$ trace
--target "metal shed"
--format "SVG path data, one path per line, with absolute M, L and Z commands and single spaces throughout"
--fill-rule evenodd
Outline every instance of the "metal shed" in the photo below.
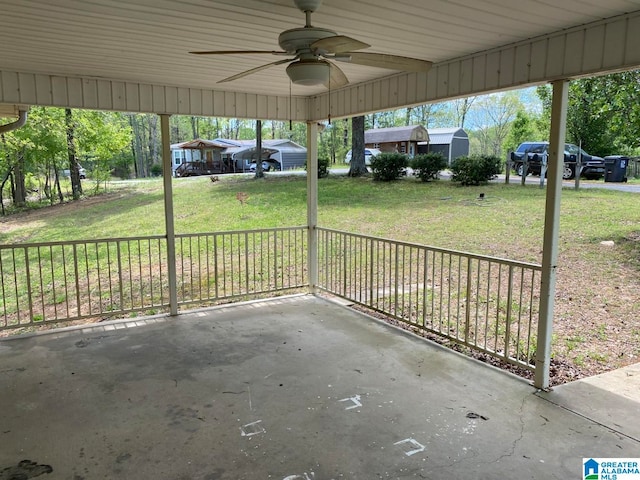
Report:
M 429 141 L 429 133 L 422 125 L 413 125 L 412 126 L 394 127 L 365 130 L 365 145 L 370 148 L 378 148 L 384 152 L 394 152 L 405 153 L 413 157 L 418 151 L 419 142 Z
M 465 156 L 469 154 L 469 139 L 468 135 L 464 129 L 455 127 L 457 128 L 438 128 L 428 129 L 429 135 L 429 142 L 418 142 L 418 153 L 440 153 L 446 158 L 449 166 L 457 158 L 461 156 Z
M 282 170 L 286 170 L 304 166 L 306 161 L 307 149 L 296 143 L 287 139 L 262 140 L 262 160 L 273 159 L 279 162 Z M 251 162 L 257 158 L 256 147 L 256 140 L 237 140 L 238 145 L 227 149 L 224 153 L 230 155 L 237 170 L 242 171 L 248 169 Z

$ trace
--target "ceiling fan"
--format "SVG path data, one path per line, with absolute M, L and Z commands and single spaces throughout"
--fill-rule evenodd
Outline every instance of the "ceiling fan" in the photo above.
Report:
M 427 72 L 432 65 L 429 61 L 401 56 L 377 53 L 358 52 L 371 46 L 368 44 L 344 35 L 340 35 L 329 29 L 313 27 L 311 23 L 311 14 L 319 8 L 322 0 L 294 0 L 295 5 L 307 15 L 305 27 L 286 30 L 279 35 L 278 41 L 282 51 L 248 50 L 229 50 L 188 52 L 199 55 L 222 55 L 265 54 L 292 57 L 262 65 L 221 80 L 217 83 L 229 82 L 277 65 L 288 63 L 285 71 L 294 84 L 309 86 L 322 84 L 329 88 L 337 88 L 347 85 L 349 81 L 344 73 L 333 61 L 341 61 L 359 65 L 411 72 Z

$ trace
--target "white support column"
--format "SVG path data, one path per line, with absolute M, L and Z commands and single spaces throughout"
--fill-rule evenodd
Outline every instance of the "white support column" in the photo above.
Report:
M 560 212 L 560 204 L 562 185 L 562 173 L 564 165 L 564 151 L 568 95 L 568 82 L 563 80 L 553 82 L 553 92 L 550 139 L 548 163 L 548 179 L 546 197 L 542 268 L 540 303 L 534 386 L 546 390 L 549 386 L 549 375 L 551 355 L 551 343 L 553 328 L 555 289 L 557 265 Z
M 318 197 L 318 161 L 317 157 L 318 147 L 318 126 L 316 122 L 307 122 L 307 217 L 308 239 L 307 255 L 309 292 L 313 294 L 317 293 L 318 275 L 318 233 L 316 229 L 317 225 Z
M 162 151 L 163 171 L 164 199 L 165 221 L 165 227 L 167 243 L 167 270 L 169 289 L 170 316 L 174 316 L 178 314 L 177 296 L 177 278 L 175 244 L 174 214 L 172 192 L 172 162 L 170 146 L 170 138 L 169 121 L 170 115 L 164 114 L 160 114 L 161 126 Z

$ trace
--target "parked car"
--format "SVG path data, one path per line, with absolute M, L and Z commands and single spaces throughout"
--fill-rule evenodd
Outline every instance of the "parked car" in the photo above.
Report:
M 86 179 L 86 170 L 80 165 L 78 165 L 79 178 L 82 179 Z M 70 177 L 70 171 L 69 169 L 65 169 L 61 171 L 63 177 L 68 178 Z
M 268 159 L 262 162 L 262 168 L 265 172 L 281 170 L 280 162 L 274 159 Z M 249 167 L 251 172 L 255 172 L 257 168 L 256 162 L 252 162 Z
M 381 153 L 382 152 L 378 149 L 374 148 L 366 148 L 365 151 L 365 165 L 370 165 L 371 163 L 371 158 Z M 351 160 L 352 154 L 352 152 L 353 151 L 349 150 L 346 155 L 345 159 L 345 163 L 349 164 Z
M 575 177 L 577 161 L 581 154 L 582 167 L 581 175 L 588 179 L 599 179 L 603 177 L 605 173 L 605 163 L 603 158 L 589 154 L 575 145 L 567 143 L 565 144 L 564 159 L 564 168 L 562 174 L 563 179 L 567 180 Z M 541 175 L 543 155 L 548 155 L 549 142 L 522 142 L 512 156 L 513 167 L 517 174 L 522 176 L 524 172 L 524 158 L 525 152 L 528 153 L 528 165 L 527 172 L 534 175 Z

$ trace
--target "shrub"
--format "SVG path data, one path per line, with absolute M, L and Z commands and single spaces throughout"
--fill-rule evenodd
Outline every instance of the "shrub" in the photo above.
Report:
M 318 158 L 318 178 L 324 178 L 328 177 L 329 173 L 329 168 L 330 162 L 328 158 Z
M 502 171 L 502 162 L 498 157 L 487 155 L 473 155 L 458 158 L 451 164 L 452 177 L 452 181 L 458 182 L 462 185 L 478 185 L 486 183 Z
M 408 159 L 405 154 L 397 153 L 382 153 L 371 158 L 371 168 L 374 180 L 387 181 L 391 181 L 399 179 L 401 176 L 406 175 L 406 169 L 408 166 Z
M 439 172 L 447 167 L 447 161 L 441 153 L 429 153 L 417 155 L 409 162 L 409 164 L 413 171 L 413 175 L 419 178 L 421 181 L 426 182 L 433 179 L 438 179 Z
M 153 164 L 151 167 L 150 171 L 151 175 L 155 177 L 162 176 L 163 172 L 163 169 L 161 164 Z
M 325 158 L 322 157 L 318 158 L 318 178 L 324 178 L 328 177 L 329 173 L 329 168 L 330 162 L 328 158 Z M 304 169 L 305 167 L 305 171 L 307 171 L 307 164 L 305 161 Z

